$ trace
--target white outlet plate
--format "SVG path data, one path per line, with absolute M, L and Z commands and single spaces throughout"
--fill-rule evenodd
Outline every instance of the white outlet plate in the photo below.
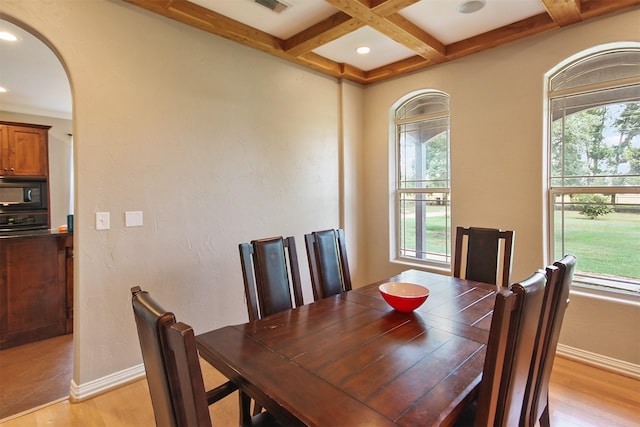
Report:
M 142 226 L 143 224 L 143 212 L 141 211 L 125 211 L 125 226 L 127 227 L 131 227 Z
M 96 230 L 106 230 L 110 229 L 110 213 L 108 212 L 96 212 Z

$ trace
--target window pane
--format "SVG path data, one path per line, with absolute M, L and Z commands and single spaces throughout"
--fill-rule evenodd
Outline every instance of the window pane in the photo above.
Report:
M 640 76 L 640 53 L 636 50 L 620 50 L 606 52 L 584 60 L 578 61 L 571 65 L 561 72 L 553 76 L 550 80 L 551 91 L 582 87 L 597 83 L 613 81 Z
M 444 263 L 450 263 L 450 218 L 449 193 L 400 193 L 400 257 Z
M 625 86 L 602 90 L 576 94 L 553 98 L 551 102 L 552 108 L 552 122 L 564 117 L 574 113 L 609 104 L 614 104 L 639 102 L 640 98 L 640 85 L 633 86 Z
M 577 267 L 579 273 L 597 278 L 616 279 L 640 285 L 640 194 L 620 194 L 584 193 L 582 194 L 558 194 L 554 195 L 555 251 L 554 258 L 558 259 L 565 253 L 573 253 L 579 261 Z
M 396 110 L 396 119 L 405 119 L 438 113 L 444 113 L 448 114 L 449 108 L 449 98 L 445 94 L 437 93 L 431 93 L 429 94 L 422 94 L 408 101 Z
M 550 187 L 583 186 L 591 187 L 616 186 L 633 186 L 640 185 L 640 98 L 630 102 L 601 105 L 596 107 L 580 108 L 578 100 L 585 96 L 575 96 L 552 101 L 553 116 L 558 118 L 551 124 L 551 172 Z
M 398 133 L 401 164 L 400 165 L 400 188 L 449 188 L 449 163 L 448 148 L 449 144 L 448 137 L 449 117 L 413 123 L 398 125 Z

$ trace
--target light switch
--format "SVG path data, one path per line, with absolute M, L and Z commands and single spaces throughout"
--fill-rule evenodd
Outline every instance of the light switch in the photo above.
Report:
M 128 227 L 142 226 L 143 224 L 143 215 L 142 211 L 125 211 L 125 226 Z
M 96 230 L 106 230 L 110 229 L 110 213 L 108 212 L 96 212 Z

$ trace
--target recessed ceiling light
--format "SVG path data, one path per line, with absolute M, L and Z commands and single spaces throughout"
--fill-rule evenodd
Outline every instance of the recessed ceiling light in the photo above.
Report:
M 457 6 L 458 13 L 468 14 L 476 12 L 482 9 L 485 5 L 485 0 L 468 0 L 461 3 Z
M 5 88 L 0 86 L 0 93 L 2 93 L 7 92 L 7 88 L 6 90 Z
M 10 33 L 2 31 L 1 33 L 0 31 L 0 38 L 1 40 L 10 41 L 16 41 L 17 39 L 18 38 L 14 35 Z
M 361 46 L 356 49 L 356 51 L 358 54 L 362 54 L 362 55 L 370 53 L 370 48 L 366 46 Z

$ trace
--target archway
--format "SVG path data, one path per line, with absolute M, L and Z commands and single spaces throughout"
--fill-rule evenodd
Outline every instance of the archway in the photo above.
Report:
M 70 83 L 65 67 L 53 48 L 35 31 L 0 14 L 0 31 L 15 35 L 17 40 L 5 40 L 0 37 L 0 85 L 7 91 L 0 94 L 0 117 L 2 121 L 51 126 L 49 133 L 49 189 L 51 229 L 56 231 L 59 226 L 67 223 L 67 214 L 73 213 L 73 182 L 74 170 L 72 128 L 72 100 Z M 24 393 L 8 393 L 3 395 L 15 395 L 20 402 L 16 405 L 5 402 L 0 406 L 0 419 L 22 411 L 69 396 L 73 365 L 73 349 L 72 334 L 22 345 L 0 351 L 0 369 L 4 370 L 1 387 L 8 385 L 25 389 Z M 32 391 L 37 387 L 29 387 L 22 378 L 33 379 L 44 392 L 39 394 Z M 37 365 L 36 354 L 43 354 L 43 364 Z M 25 369 L 30 369 L 29 375 L 25 375 Z M 48 387 L 40 387 L 46 382 Z M 57 367 L 58 362 L 65 366 Z

